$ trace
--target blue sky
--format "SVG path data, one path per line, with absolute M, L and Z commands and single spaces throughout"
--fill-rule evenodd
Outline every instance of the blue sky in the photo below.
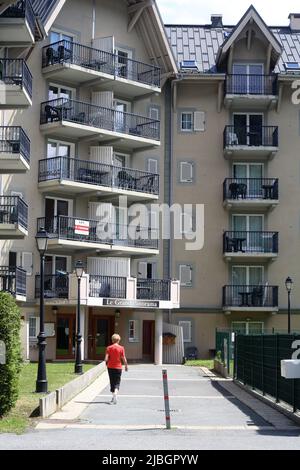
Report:
M 225 24 L 235 24 L 247 9 L 251 3 L 251 0 L 235 0 L 231 1 L 217 0 L 156 0 L 159 7 L 165 23 L 201 24 L 206 23 L 210 23 L 210 17 L 212 13 L 219 13 L 223 14 L 223 20 Z M 299 0 L 285 0 L 282 2 L 267 0 L 253 0 L 252 2 L 267 24 L 272 25 L 284 25 L 289 23 L 288 16 L 291 12 L 300 12 L 300 4 Z

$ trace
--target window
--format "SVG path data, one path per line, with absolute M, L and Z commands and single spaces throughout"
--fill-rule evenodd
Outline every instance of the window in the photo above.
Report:
M 141 279 L 155 279 L 156 277 L 156 264 L 157 263 L 140 261 L 138 264 L 138 278 Z
M 38 330 L 39 326 L 39 318 L 37 317 L 32 317 L 34 316 L 30 317 L 29 318 L 29 339 L 31 340 L 35 340 L 37 341 Z
M 192 272 L 193 270 L 191 265 L 180 265 L 179 268 L 179 278 L 182 287 L 192 287 Z
M 264 331 L 264 323 L 262 322 L 249 322 L 245 321 L 247 322 L 232 322 L 232 331 L 236 333 L 245 334 L 247 335 L 252 334 L 262 334 Z
M 185 112 L 181 113 L 181 131 L 186 132 L 192 132 L 193 130 L 193 113 L 191 112 Z
M 75 152 L 75 146 L 73 143 L 69 143 L 61 141 L 58 141 L 48 140 L 47 145 L 47 158 L 66 157 L 70 157 L 74 158 Z
M 67 34 L 61 33 L 63 32 L 51 31 L 50 36 L 50 44 L 52 44 L 63 40 L 66 41 L 73 42 L 73 37 Z
M 192 322 L 190 321 L 179 321 L 178 323 L 183 329 L 183 341 L 186 343 L 191 343 L 192 341 L 192 336 L 191 332 L 192 326 Z
M 189 162 L 180 162 L 180 174 L 179 179 L 180 183 L 192 183 L 193 181 L 194 166 L 193 163 Z
M 139 321 L 137 320 L 129 320 L 129 342 L 134 343 L 139 342 L 139 330 L 138 332 L 139 326 Z
M 158 121 L 160 118 L 160 111 L 158 106 L 150 106 L 149 111 L 149 117 L 154 120 Z

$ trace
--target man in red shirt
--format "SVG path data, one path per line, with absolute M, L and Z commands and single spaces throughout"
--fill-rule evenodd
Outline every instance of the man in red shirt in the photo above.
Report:
M 110 390 L 113 395 L 112 397 L 111 404 L 117 404 L 117 395 L 120 387 L 122 371 L 122 364 L 126 365 L 125 366 L 125 371 L 128 371 L 128 365 L 125 353 L 124 347 L 120 346 L 121 337 L 117 334 L 112 335 L 112 344 L 106 350 L 105 360 L 108 370 L 110 381 Z

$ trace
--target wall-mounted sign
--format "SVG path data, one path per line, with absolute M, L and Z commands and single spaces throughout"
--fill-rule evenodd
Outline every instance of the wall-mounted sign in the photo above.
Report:
M 103 299 L 103 305 L 106 306 L 117 307 L 115 306 L 122 307 L 145 308 L 159 308 L 159 301 L 134 300 L 116 299 Z
M 75 224 L 74 231 L 77 235 L 89 236 L 90 225 L 89 221 L 77 220 L 75 220 Z

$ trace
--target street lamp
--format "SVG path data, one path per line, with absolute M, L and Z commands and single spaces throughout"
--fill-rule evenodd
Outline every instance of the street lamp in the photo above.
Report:
M 82 340 L 80 320 L 80 307 L 81 303 L 80 299 L 81 281 L 82 277 L 84 273 L 84 266 L 82 262 L 83 261 L 77 261 L 75 264 L 75 271 L 78 282 L 77 308 L 77 324 L 76 345 L 76 349 L 75 370 L 75 374 L 81 374 L 83 373 L 83 369 L 81 353 L 81 346 Z
M 288 293 L 288 332 L 290 335 L 291 331 L 291 304 L 290 300 L 291 296 L 291 292 L 293 287 L 293 280 L 289 277 L 288 277 L 285 282 L 286 289 Z
M 37 248 L 40 254 L 40 332 L 38 336 L 39 358 L 38 367 L 38 371 L 36 385 L 36 393 L 47 393 L 48 389 L 48 384 L 46 372 L 46 359 L 45 350 L 47 345 L 46 340 L 44 324 L 44 318 L 45 314 L 44 307 L 44 276 L 45 254 L 47 250 L 49 237 L 47 233 L 44 228 L 40 228 L 36 236 L 36 240 Z

